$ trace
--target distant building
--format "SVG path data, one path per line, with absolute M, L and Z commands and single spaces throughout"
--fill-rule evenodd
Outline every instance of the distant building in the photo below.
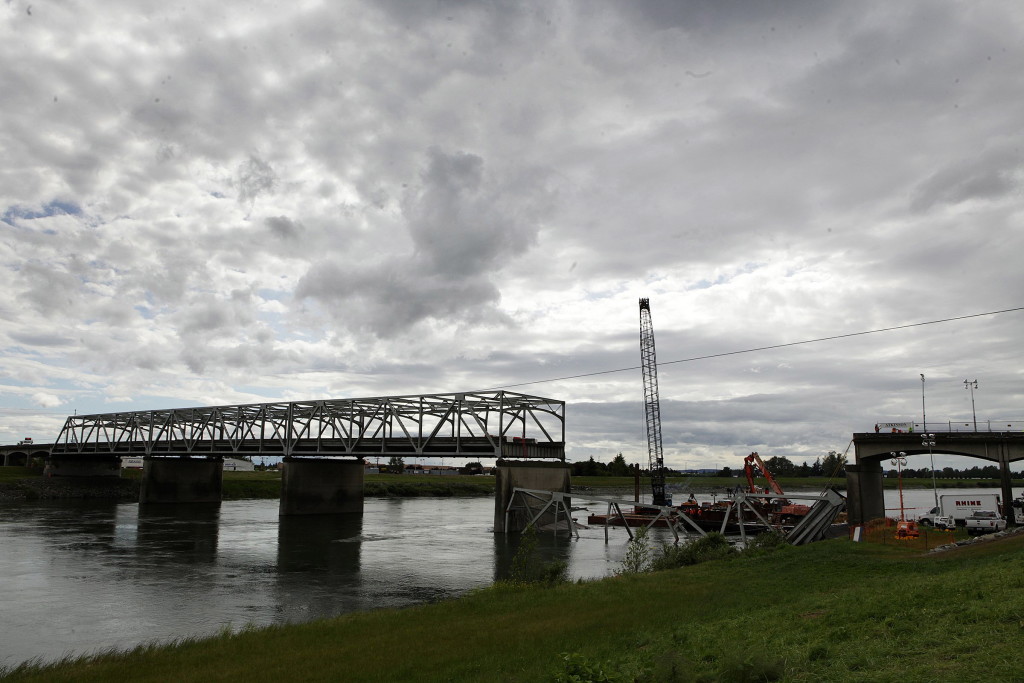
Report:
M 254 465 L 251 461 L 235 458 L 224 458 L 224 471 L 254 471 Z
M 254 471 L 254 466 L 251 461 L 235 458 L 224 458 L 223 470 L 228 471 Z M 141 456 L 134 456 L 130 457 L 121 457 L 121 469 L 143 469 L 144 465 L 144 458 Z

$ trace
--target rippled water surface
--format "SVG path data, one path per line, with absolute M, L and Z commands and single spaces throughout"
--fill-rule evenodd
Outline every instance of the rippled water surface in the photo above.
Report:
M 189 507 L 140 511 L 139 505 L 74 501 L 0 506 L 0 567 L 4 596 L 0 610 L 0 664 L 11 665 L 37 656 L 47 659 L 109 647 L 125 648 L 142 642 L 216 633 L 225 628 L 303 621 L 355 611 L 445 599 L 492 582 L 508 570 L 515 542 L 493 532 L 494 499 L 488 497 L 434 499 L 367 499 L 363 517 L 278 517 L 278 500 L 231 501 L 206 510 Z M 626 538 L 623 531 L 606 546 L 603 531 L 591 529 L 578 541 L 541 534 L 540 547 L 547 557 L 568 559 L 573 578 L 608 575 L 620 563 Z

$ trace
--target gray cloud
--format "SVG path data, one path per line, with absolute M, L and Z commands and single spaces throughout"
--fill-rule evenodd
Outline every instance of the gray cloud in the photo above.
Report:
M 538 230 L 537 217 L 544 191 L 533 182 L 512 178 L 500 181 L 484 177 L 484 160 L 475 155 L 461 153 L 447 154 L 432 148 L 419 191 L 406 199 L 402 210 L 408 221 L 413 244 L 431 272 L 454 279 L 476 277 L 506 263 L 525 252 L 535 243 Z
M 0 71 L 5 113 L 0 129 L 0 382 L 13 388 L 0 405 L 16 415 L 23 401 L 88 410 L 270 398 L 450 391 L 590 373 L 638 364 L 636 298 L 652 297 L 660 359 L 675 360 L 1018 306 L 1024 233 L 1020 229 L 1021 11 L 1011 4 L 731 2 L 546 3 L 372 3 L 351 0 L 319 7 L 214 5 L 162 6 L 143 13 L 115 2 L 99 14 L 73 5 L 48 6 L 0 25 L 0 59 L 19 68 Z M 754 447 L 770 455 L 814 454 L 839 447 L 850 430 L 886 417 L 913 417 L 920 407 L 918 372 L 928 373 L 929 415 L 964 416 L 963 378 L 980 379 L 979 413 L 1020 418 L 1019 313 L 670 365 L 661 370 L 668 453 L 676 462 L 732 457 Z M 572 449 L 603 458 L 643 445 L 635 371 L 522 387 L 568 400 Z M 23 424 L 0 415 L 0 437 L 20 438 Z

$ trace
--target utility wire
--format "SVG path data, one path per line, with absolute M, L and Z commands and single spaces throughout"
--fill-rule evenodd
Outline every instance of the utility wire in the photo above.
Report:
M 936 320 L 920 322 L 903 325 L 792 342 L 713 354 L 674 360 L 656 363 L 659 366 L 697 361 L 756 352 L 854 337 L 924 326 L 963 320 L 1024 310 L 1023 306 L 1013 308 Z M 504 385 L 493 387 L 487 390 L 506 389 L 516 387 L 597 376 L 641 369 L 641 366 L 627 367 L 561 377 Z

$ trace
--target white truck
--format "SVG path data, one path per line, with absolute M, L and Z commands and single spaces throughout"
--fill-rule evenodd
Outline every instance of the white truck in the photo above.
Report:
M 927 513 L 918 518 L 918 524 L 935 526 L 937 517 L 952 517 L 956 524 L 963 525 L 971 514 L 977 511 L 994 511 L 999 515 L 1002 511 L 1002 507 L 999 494 L 943 494 L 939 496 L 939 506 L 933 508 Z
M 999 516 L 998 513 L 992 510 L 980 510 L 974 512 L 966 518 L 965 526 L 969 535 L 980 535 L 1000 531 L 1006 529 L 1006 520 Z

